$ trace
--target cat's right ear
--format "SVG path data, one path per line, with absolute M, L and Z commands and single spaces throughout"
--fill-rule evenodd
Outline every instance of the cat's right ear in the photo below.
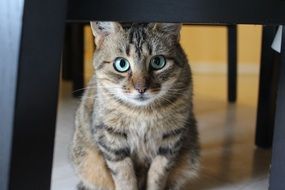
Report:
M 97 47 L 101 47 L 100 46 L 105 38 L 109 35 L 113 33 L 115 33 L 121 30 L 122 28 L 122 27 L 119 23 L 115 22 L 107 22 L 91 21 L 90 23 L 93 35 L 94 35 L 95 39 L 95 43 Z

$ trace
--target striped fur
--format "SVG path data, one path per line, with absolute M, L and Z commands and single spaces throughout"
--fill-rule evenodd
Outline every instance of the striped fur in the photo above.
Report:
M 192 103 L 192 84 L 190 68 L 184 52 L 179 43 L 180 24 L 160 23 L 139 24 L 107 22 L 92 22 L 91 24 L 97 48 L 94 55 L 94 63 L 95 73 L 87 88 L 77 112 L 75 121 L 76 127 L 71 154 L 75 169 L 81 180 L 79 189 L 98 190 L 180 190 L 186 181 L 197 174 L 199 163 L 199 151 L 198 136 Z M 131 68 L 128 72 L 120 73 L 114 69 L 113 62 L 117 56 L 128 59 Z M 149 65 L 151 58 L 157 55 L 163 55 L 166 59 L 166 66 L 160 70 L 152 70 Z M 144 95 L 146 99 L 135 99 L 139 94 L 135 88 L 143 84 L 147 89 Z

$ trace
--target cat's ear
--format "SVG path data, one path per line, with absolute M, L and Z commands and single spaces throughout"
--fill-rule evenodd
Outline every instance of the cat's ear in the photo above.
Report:
M 121 30 L 122 28 L 122 27 L 119 23 L 115 22 L 107 22 L 91 21 L 90 23 L 93 35 L 94 35 L 95 39 L 95 45 L 99 47 L 103 41 L 108 35 L 113 34 Z
M 150 23 L 149 27 L 153 30 L 157 30 L 156 31 L 164 33 L 167 36 L 169 36 L 173 38 L 178 41 L 179 41 L 180 37 L 180 32 L 182 25 L 183 24 L 177 23 Z

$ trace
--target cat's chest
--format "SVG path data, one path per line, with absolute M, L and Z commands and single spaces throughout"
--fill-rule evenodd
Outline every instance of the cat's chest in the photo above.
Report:
M 158 122 L 156 126 L 152 123 L 147 121 L 142 121 L 130 126 L 128 130 L 128 143 L 130 147 L 132 155 L 139 159 L 140 160 L 144 161 L 146 159 L 152 159 L 157 155 L 157 151 L 159 148 L 161 144 L 163 131 L 164 129 L 159 127 L 159 123 Z
M 100 119 L 96 120 L 98 124 L 103 123 L 107 126 L 114 128 L 116 131 L 120 131 L 120 133 L 125 133 L 127 137 L 127 145 L 130 149 L 132 156 L 142 161 L 148 159 L 152 160 L 158 153 L 159 149 L 164 142 L 163 136 L 171 131 L 184 127 L 185 122 L 188 113 L 179 114 L 179 112 L 167 112 L 147 114 L 139 114 L 130 112 L 126 113 L 122 112 L 119 109 L 113 112 L 105 112 Z M 118 141 L 122 140 L 119 137 Z

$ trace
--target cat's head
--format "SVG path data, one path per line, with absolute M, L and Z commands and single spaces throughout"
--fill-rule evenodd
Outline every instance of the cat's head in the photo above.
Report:
M 94 56 L 94 65 L 99 87 L 106 91 L 108 95 L 122 102 L 137 106 L 145 106 L 157 103 L 170 103 L 178 97 L 188 88 L 190 79 L 189 72 L 189 68 L 186 57 L 179 43 L 181 24 L 171 23 L 128 24 L 122 24 L 115 22 L 91 22 L 92 31 L 95 37 L 96 50 Z

